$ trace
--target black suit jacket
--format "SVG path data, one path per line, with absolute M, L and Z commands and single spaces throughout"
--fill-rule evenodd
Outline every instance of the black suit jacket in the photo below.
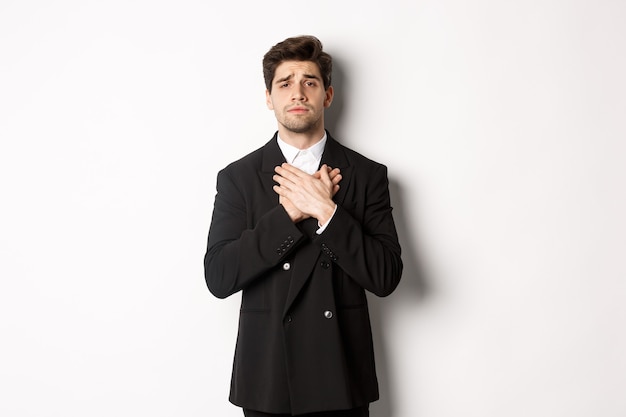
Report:
M 205 277 L 209 289 L 216 297 L 223 298 L 242 290 L 242 300 L 231 384 L 230 402 L 243 407 L 271 413 L 304 413 L 352 408 L 365 405 L 379 398 L 368 309 L 365 289 L 379 296 L 387 296 L 396 288 L 402 273 L 401 252 L 392 215 L 386 167 L 363 156 L 338 143 L 329 134 L 321 162 L 341 169 L 342 178 L 339 191 L 334 198 L 338 206 L 332 221 L 321 235 L 316 235 L 317 221 L 313 219 L 294 224 L 278 201 L 278 195 L 272 190 L 274 168 L 285 161 L 275 136 L 264 146 L 218 172 L 216 197 L 205 259 Z

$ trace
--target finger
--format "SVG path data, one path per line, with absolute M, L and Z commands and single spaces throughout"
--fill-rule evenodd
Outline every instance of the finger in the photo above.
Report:
M 273 187 L 274 192 L 280 196 L 283 197 L 288 198 L 289 190 L 281 186 L 275 185 Z
M 326 168 L 324 165 L 320 170 L 319 178 L 325 183 L 331 185 L 331 190 L 333 194 L 337 192 L 334 188 L 341 181 L 342 177 L 338 168 L 333 169 L 326 172 Z
M 324 164 L 318 171 L 320 173 L 320 177 L 319 177 L 322 181 L 326 183 L 331 182 L 330 176 L 329 175 L 329 171 L 327 165 Z
M 328 173 L 330 178 L 332 179 L 341 172 L 339 168 L 334 168 L 334 169 L 329 166 L 325 164 L 320 167 L 320 169 L 313 175 L 317 178 L 320 178 L 320 172 L 325 169 Z
M 329 170 L 329 175 L 332 179 L 333 178 L 341 173 L 339 168 L 335 168 L 331 170 Z
M 332 181 L 333 184 L 338 184 L 342 177 L 340 173 L 340 169 L 339 168 L 335 168 L 329 171 L 329 177 Z
M 288 195 L 286 194 L 291 193 L 298 187 L 294 183 L 284 178 L 277 175 L 273 177 L 274 181 L 278 183 L 278 185 L 274 185 L 273 187 L 279 188 L 281 191 L 280 195 Z
M 275 170 L 278 174 L 287 178 L 294 179 L 298 177 L 308 175 L 303 171 L 299 169 L 294 166 L 287 163 L 284 163 L 280 166 L 275 167 Z
M 276 166 L 274 170 L 277 175 L 274 175 L 274 179 L 276 180 L 276 177 L 287 179 L 293 182 L 297 177 L 297 176 L 293 174 L 288 170 L 280 166 Z
M 278 175 L 275 175 L 271 178 L 281 186 L 286 187 L 288 188 L 293 182 L 286 178 L 282 176 Z

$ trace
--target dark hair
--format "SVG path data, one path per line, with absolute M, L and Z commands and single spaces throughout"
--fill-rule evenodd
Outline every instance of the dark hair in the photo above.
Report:
M 327 53 L 322 50 L 322 44 L 315 36 L 299 36 L 288 38 L 274 46 L 263 56 L 263 71 L 265 83 L 267 90 L 271 92 L 272 83 L 276 69 L 283 61 L 310 61 L 317 64 L 321 73 L 325 90 L 331 86 L 332 63 L 332 57 Z

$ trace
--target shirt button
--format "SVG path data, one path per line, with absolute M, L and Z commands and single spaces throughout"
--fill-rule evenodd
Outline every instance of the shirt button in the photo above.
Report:
M 331 319 L 333 317 L 333 313 L 330 311 L 328 310 L 324 312 L 324 317 L 328 319 Z
M 282 267 L 284 269 L 282 270 L 288 271 L 290 268 L 290 264 L 291 263 L 287 262 L 285 263 L 284 263 Z

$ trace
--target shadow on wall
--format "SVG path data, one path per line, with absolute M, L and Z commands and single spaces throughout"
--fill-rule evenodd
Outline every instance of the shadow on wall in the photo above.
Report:
M 414 237 L 409 234 L 414 230 L 409 221 L 410 218 L 415 218 L 416 214 L 412 212 L 409 217 L 405 211 L 404 202 L 404 193 L 400 181 L 390 178 L 390 192 L 394 218 L 402 250 L 402 258 L 404 266 L 402 279 L 397 290 L 390 297 L 382 299 L 368 294 L 370 314 L 376 358 L 376 366 L 379 383 L 380 395 L 380 400 L 370 405 L 370 417 L 396 417 L 393 406 L 397 393 L 395 381 L 404 380 L 410 380 L 410 376 L 401 378 L 397 375 L 391 375 L 394 370 L 403 369 L 398 364 L 394 364 L 388 353 L 387 344 L 389 339 L 386 324 L 393 320 L 392 302 L 395 310 L 397 306 L 405 304 L 414 305 L 422 301 L 430 292 L 420 259 Z M 335 90 L 335 94 L 332 105 L 325 112 L 325 126 L 331 134 L 340 140 L 343 136 L 341 122 L 346 103 L 344 98 L 348 95 L 349 87 L 342 62 L 333 55 L 333 65 L 332 84 Z
M 416 214 L 412 212 L 410 218 L 405 211 L 403 201 L 403 192 L 398 181 L 390 179 L 390 190 L 392 205 L 394 209 L 394 219 L 402 248 L 403 272 L 401 282 L 395 292 L 386 298 L 381 298 L 371 295 L 368 298 L 372 328 L 380 393 L 380 400 L 370 405 L 370 417 L 396 417 L 394 406 L 398 391 L 396 381 L 403 381 L 412 380 L 410 375 L 401 376 L 393 373 L 401 369 L 409 369 L 396 362 L 390 357 L 388 347 L 390 336 L 388 324 L 394 320 L 394 314 L 398 311 L 414 311 L 416 310 L 400 308 L 405 305 L 416 305 L 424 301 L 431 293 L 419 254 L 419 250 L 411 233 L 414 229 L 408 220 L 414 218 Z M 407 333 L 412 330 L 406 329 Z
M 326 129 L 335 137 L 341 137 L 340 132 L 340 122 L 342 114 L 344 111 L 345 100 L 344 102 L 345 92 L 347 90 L 346 81 L 342 67 L 341 62 L 334 57 L 333 58 L 332 85 L 335 91 L 334 97 L 330 107 L 325 110 L 325 115 L 324 120 Z

